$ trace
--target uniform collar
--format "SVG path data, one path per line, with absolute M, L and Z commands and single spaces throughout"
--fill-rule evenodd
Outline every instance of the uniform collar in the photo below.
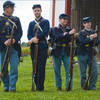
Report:
M 35 17 L 35 19 L 38 23 L 39 22 L 43 19 L 42 15 L 38 21 Z
M 84 30 L 89 31 L 93 30 L 92 29 L 88 29 L 84 28 Z
M 3 16 L 8 17 L 8 18 L 12 16 L 5 15 L 7 14 L 3 13 Z
M 61 26 L 63 25 L 59 24 L 58 27 L 60 28 L 64 28 L 62 29 L 66 28 L 66 26 L 64 27 Z

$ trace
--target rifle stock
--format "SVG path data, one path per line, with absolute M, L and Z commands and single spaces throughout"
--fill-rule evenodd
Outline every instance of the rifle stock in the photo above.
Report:
M 35 52 L 33 64 L 33 68 L 32 81 L 32 91 L 34 91 L 34 85 L 35 81 L 33 80 L 35 80 L 35 76 L 37 71 L 36 72 L 37 68 L 37 63 L 38 51 L 38 44 L 36 44 L 35 47 Z
M 34 59 L 33 62 L 33 66 L 32 79 L 32 91 L 34 91 L 34 86 L 35 88 L 34 84 L 35 86 L 35 78 L 37 71 L 37 64 L 38 52 L 38 43 L 35 44 Z M 35 35 L 36 37 L 39 29 L 37 29 Z
M 90 79 L 92 68 L 93 62 L 93 58 L 95 50 L 94 48 L 96 40 L 97 39 L 94 39 L 93 44 L 91 56 L 90 60 L 90 64 L 88 72 L 88 76 L 83 87 L 84 90 L 87 90 L 88 88 L 88 84 Z
M 4 70 L 7 64 L 8 67 L 8 60 L 9 56 L 8 58 L 9 54 L 9 47 L 7 47 L 5 57 L 3 63 L 2 70 L 1 68 L 0 78 L 2 78 L 3 77 L 5 73 L 4 74 Z M 5 72 L 6 72 L 6 71 L 5 70 Z
M 10 46 L 7 46 L 7 47 L 4 59 L 3 64 L 1 68 L 2 68 L 1 71 L 0 75 L 0 79 L 4 77 L 5 74 L 8 70 L 9 59 L 11 52 L 12 46 L 13 37 L 14 33 L 14 29 L 16 26 L 14 23 L 13 25 L 10 37 L 11 41 L 10 40 L 11 44 Z
M 84 86 L 83 87 L 84 90 L 87 90 L 88 89 L 88 85 L 89 77 L 88 77 L 85 82 Z

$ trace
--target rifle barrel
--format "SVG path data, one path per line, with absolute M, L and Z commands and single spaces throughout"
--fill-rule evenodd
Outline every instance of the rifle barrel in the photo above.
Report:
M 70 91 L 71 89 L 71 85 L 72 77 L 73 71 L 72 73 L 73 64 L 72 60 L 73 62 L 73 47 L 74 39 L 74 35 L 72 35 L 72 37 L 70 45 L 70 56 L 69 69 L 69 78 L 67 91 Z

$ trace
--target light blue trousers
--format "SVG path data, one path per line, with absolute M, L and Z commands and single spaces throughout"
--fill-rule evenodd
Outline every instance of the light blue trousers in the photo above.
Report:
M 86 80 L 86 72 L 87 66 L 89 69 L 90 60 L 90 56 L 86 55 L 82 56 L 78 56 L 78 60 L 80 72 L 80 75 L 81 87 L 83 87 Z M 98 69 L 97 65 L 96 56 L 94 56 L 93 59 L 93 64 L 92 68 L 91 75 L 89 83 L 89 85 L 88 89 L 96 89 L 96 84 L 98 73 Z
M 10 58 L 10 62 L 9 60 L 10 64 L 10 73 L 7 72 L 9 71 L 7 71 L 2 79 L 4 86 L 4 90 L 16 90 L 16 83 L 18 79 L 18 52 L 13 48 L 12 47 Z M 4 50 L 0 52 L 0 62 L 1 68 L 2 68 L 5 55 L 6 50 Z M 6 65 L 5 67 L 7 67 Z
M 55 84 L 56 88 L 58 88 L 62 86 L 61 72 L 61 66 L 62 62 L 63 62 L 66 74 L 66 84 L 65 82 L 66 86 L 65 85 L 66 89 L 68 88 L 69 76 L 69 56 L 66 56 L 66 54 L 64 50 L 65 49 L 62 49 L 62 53 L 61 56 L 58 57 L 54 56 L 53 57 L 53 62 L 54 70 L 55 80 Z M 72 87 L 72 81 L 71 83 L 71 89 Z

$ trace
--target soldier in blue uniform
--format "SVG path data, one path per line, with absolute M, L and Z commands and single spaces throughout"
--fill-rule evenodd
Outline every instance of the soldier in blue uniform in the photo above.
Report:
M 4 91 L 14 91 L 15 93 L 16 89 L 16 83 L 18 79 L 18 50 L 19 46 L 18 41 L 20 41 L 22 34 L 22 30 L 20 21 L 18 17 L 12 16 L 12 15 L 14 11 L 14 5 L 15 5 L 14 3 L 10 1 L 5 1 L 7 2 L 4 2 L 3 6 L 4 12 L 2 16 L 0 16 L 0 56 L 1 60 L 0 58 L 1 70 L 2 68 L 4 59 L 6 51 L 8 46 L 12 45 L 12 47 L 10 57 L 9 59 L 10 63 L 10 75 L 7 70 L 7 72 L 5 72 L 5 68 L 6 70 L 7 66 L 5 66 L 4 71 L 5 73 L 3 77 L 2 76 L 2 80 L 4 85 Z M 12 44 L 11 43 L 11 39 L 10 39 L 12 28 L 14 29 L 14 32 Z
M 61 14 L 59 17 L 59 26 L 57 27 L 52 28 L 53 39 L 53 43 L 54 42 L 52 47 L 53 47 L 52 51 L 53 61 L 54 70 L 55 78 L 55 85 L 57 89 L 57 90 L 61 90 L 62 89 L 62 85 L 61 72 L 61 65 L 63 61 L 63 63 L 65 68 L 66 76 L 66 90 L 68 91 L 69 73 L 69 61 L 70 49 L 69 51 L 70 47 L 69 43 L 71 40 L 72 34 L 76 33 L 75 32 L 75 29 L 73 29 L 69 26 L 67 25 L 68 23 L 68 15 L 66 14 Z M 71 83 L 71 89 L 72 87 L 72 81 Z
M 81 86 L 83 89 L 86 79 L 86 73 L 87 65 L 89 68 L 90 61 L 91 63 L 90 58 L 92 53 L 90 52 L 92 52 L 93 44 L 93 40 L 96 39 L 96 41 L 95 45 L 98 45 L 99 42 L 96 31 L 91 28 L 92 22 L 91 24 L 92 20 L 90 17 L 86 17 L 84 18 L 83 19 L 83 23 L 84 29 L 79 32 L 79 36 L 77 44 L 78 46 L 77 51 L 79 66 L 80 72 L 80 76 Z M 95 90 L 96 88 L 96 84 L 98 72 L 96 57 L 96 53 L 95 51 L 93 58 L 93 63 L 92 67 L 91 76 L 89 81 L 89 85 L 88 89 L 91 90 Z
M 29 41 L 28 44 L 29 45 L 31 45 L 30 49 L 31 51 L 31 56 L 32 62 L 33 64 L 35 51 L 34 47 L 35 49 L 35 44 L 39 43 L 38 44 L 38 50 L 37 65 L 37 69 L 35 77 L 36 90 L 39 91 L 43 91 L 44 89 L 45 72 L 46 61 L 47 57 L 47 51 L 48 47 L 46 39 L 48 35 L 49 29 L 50 27 L 49 22 L 48 20 L 43 18 L 41 15 L 42 9 L 41 10 L 41 5 L 38 4 L 34 5 L 33 4 L 32 10 L 33 8 L 33 12 L 35 16 L 35 20 L 34 20 L 29 23 L 28 32 L 27 36 Z M 35 35 L 36 33 L 37 30 L 37 36 Z M 37 26 L 39 27 L 36 27 Z

